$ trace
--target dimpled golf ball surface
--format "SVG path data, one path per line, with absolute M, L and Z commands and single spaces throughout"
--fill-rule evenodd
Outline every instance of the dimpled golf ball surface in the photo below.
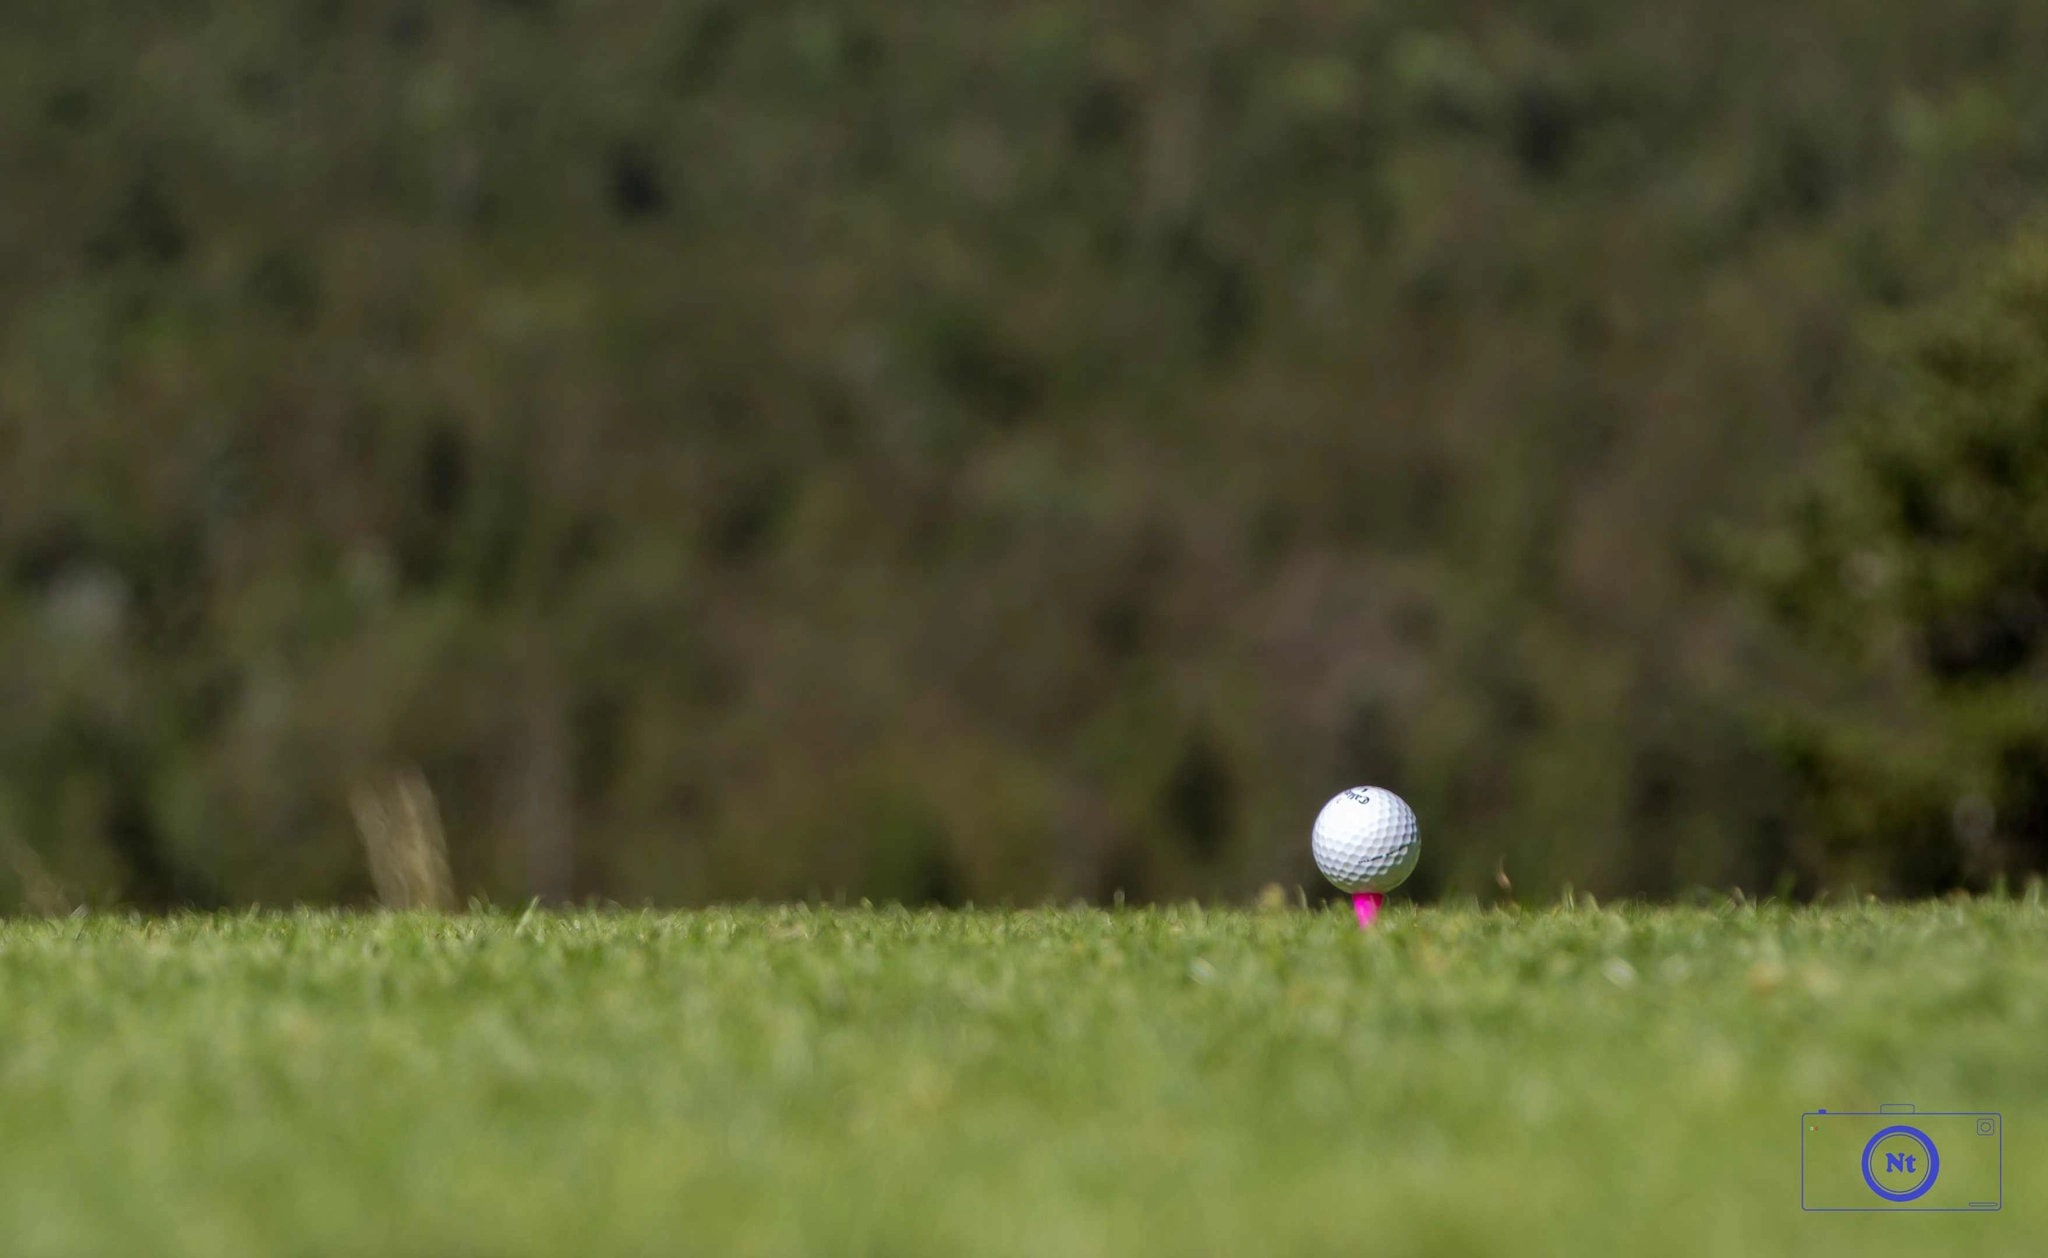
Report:
M 1413 870 L 1420 854 L 1417 818 L 1406 802 L 1393 793 L 1378 787 L 1356 787 L 1333 798 L 1317 817 L 1312 834 L 1312 851 L 1319 870 L 1337 887 L 1348 893 L 1389 891 L 1403 882 Z

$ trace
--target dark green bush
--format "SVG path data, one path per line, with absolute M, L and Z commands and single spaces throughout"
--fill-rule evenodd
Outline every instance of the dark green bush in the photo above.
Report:
M 1899 323 L 1857 418 L 1846 424 L 1814 484 L 1788 512 L 1784 526 L 1757 549 L 1757 568 L 1776 611 L 1838 662 L 1843 693 L 1831 703 L 1801 705 L 1783 715 L 1782 739 L 1801 786 L 1818 874 L 1839 877 L 1847 871 L 1916 891 L 2048 868 L 2048 243 L 2029 235 L 1996 268 L 1947 302 Z

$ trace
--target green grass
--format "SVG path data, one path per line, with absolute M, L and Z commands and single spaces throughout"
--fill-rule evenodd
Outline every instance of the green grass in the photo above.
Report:
M 2040 1253 L 2048 1240 L 2048 909 L 1981 901 L 1894 907 L 1483 912 L 1394 909 L 1368 938 L 1342 913 L 1206 911 L 909 913 L 804 909 L 423 918 L 316 913 L 144 921 L 102 918 L 0 925 L 0 1212 L 8 1255 L 133 1255 L 1012 1254 L 1740 1254 Z M 1807 1216 L 1798 1209 L 1799 1114 L 1896 1102 L 2005 1112 L 2005 1211 L 1994 1216 Z

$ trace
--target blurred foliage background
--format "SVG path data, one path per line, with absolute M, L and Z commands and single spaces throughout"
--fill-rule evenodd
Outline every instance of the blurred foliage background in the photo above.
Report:
M 350 792 L 417 767 L 440 799 L 458 891 L 499 901 L 834 896 L 921 901 L 1240 897 L 1273 880 L 1319 893 L 1305 832 L 1328 794 L 1366 780 L 1415 802 L 1429 843 L 1414 894 L 1678 894 L 1691 887 L 1932 893 L 2048 866 L 2048 261 L 2022 234 L 2048 192 L 2048 8 L 2025 0 L 1648 0 L 908 4 L 886 0 L 12 0 L 0 17 L 0 897 L 162 906 L 371 898 Z

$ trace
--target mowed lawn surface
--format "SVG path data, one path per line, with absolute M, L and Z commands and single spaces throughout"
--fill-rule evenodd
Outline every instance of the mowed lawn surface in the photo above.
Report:
M 326 913 L 0 924 L 0 1251 L 10 1255 L 831 1255 L 1580 1254 L 2023 1254 L 2048 1252 L 2048 915 L 2038 903 L 1980 901 L 1897 907 L 1464 911 L 1394 907 L 1369 937 L 1342 911 L 911 912 L 801 909 L 420 917 Z M 1891 1102 L 2005 1113 L 2004 1212 L 1994 1215 L 1802 1215 L 1797 1198 L 1800 1114 Z

